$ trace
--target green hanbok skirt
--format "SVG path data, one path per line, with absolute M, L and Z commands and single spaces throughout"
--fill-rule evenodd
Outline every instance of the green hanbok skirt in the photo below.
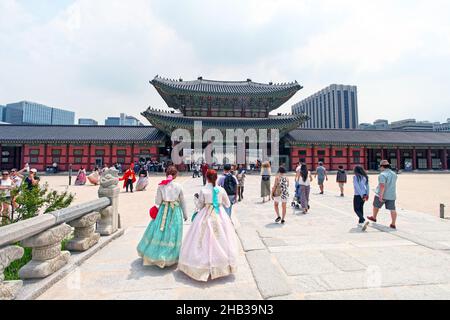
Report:
M 137 247 L 138 254 L 143 258 L 143 265 L 156 265 L 162 268 L 176 264 L 178 262 L 182 240 L 183 230 L 183 214 L 178 202 L 163 202 L 160 206 L 156 219 L 150 222 L 142 238 Z

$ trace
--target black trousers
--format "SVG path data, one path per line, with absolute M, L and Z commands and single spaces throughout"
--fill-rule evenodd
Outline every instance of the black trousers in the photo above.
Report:
M 203 185 L 206 185 L 206 174 L 202 174 L 203 181 Z
M 358 195 L 354 195 L 353 204 L 354 210 L 357 215 L 359 219 L 359 223 L 363 223 L 365 222 L 364 213 L 364 204 L 365 202 L 362 197 Z
M 130 189 L 130 191 L 133 192 L 133 183 L 131 179 L 127 179 L 126 186 L 126 192 L 128 192 L 129 187 Z

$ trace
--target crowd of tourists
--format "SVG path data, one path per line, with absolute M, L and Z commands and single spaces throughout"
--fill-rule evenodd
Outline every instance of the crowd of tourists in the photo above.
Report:
M 396 229 L 396 223 L 397 215 L 395 203 L 396 199 L 396 185 L 397 175 L 391 168 L 391 166 L 387 160 L 380 161 L 380 173 L 378 177 L 378 184 L 376 188 L 373 203 L 372 216 L 364 217 L 364 204 L 369 201 L 369 176 L 362 166 L 355 166 L 353 172 L 353 208 L 358 218 L 358 227 L 365 231 L 368 226 L 369 220 L 376 223 L 379 210 L 384 206 L 391 214 L 391 220 L 390 228 Z M 280 167 L 276 175 L 274 183 L 272 187 L 270 182 L 272 173 L 269 162 L 263 162 L 261 172 L 261 195 L 263 204 L 268 199 L 274 201 L 274 207 L 276 215 L 275 222 L 285 223 L 287 201 L 289 201 L 289 179 L 285 176 L 286 171 L 284 167 Z M 319 162 L 314 175 L 314 177 L 305 163 L 301 163 L 297 166 L 294 181 L 295 185 L 294 200 L 292 204 L 293 207 L 299 209 L 306 215 L 310 209 L 310 201 L 311 183 L 316 178 L 320 192 L 319 195 L 324 195 L 324 191 L 325 181 L 328 181 L 328 173 L 322 162 Z M 340 193 L 340 197 L 344 197 L 345 186 L 347 182 L 347 173 L 342 165 L 340 165 L 336 174 L 336 182 L 338 185 Z M 281 216 L 279 208 L 281 202 Z

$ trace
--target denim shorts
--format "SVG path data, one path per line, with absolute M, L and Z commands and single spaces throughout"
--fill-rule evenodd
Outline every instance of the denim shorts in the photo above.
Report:
M 379 197 L 377 196 L 374 197 L 373 206 L 376 208 L 381 209 L 383 206 L 384 205 L 387 210 L 392 210 L 390 211 L 396 210 L 395 204 L 395 200 L 388 200 L 384 199 L 383 201 L 380 201 Z

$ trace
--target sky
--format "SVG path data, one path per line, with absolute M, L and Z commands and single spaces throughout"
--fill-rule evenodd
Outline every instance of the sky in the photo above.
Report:
M 0 0 L 0 104 L 27 100 L 76 111 L 76 117 L 94 118 L 103 124 L 105 118 L 122 112 L 139 117 L 145 124 L 149 123 L 139 114 L 148 107 L 166 108 L 166 104 L 149 82 L 156 74 L 168 78 L 190 80 L 202 75 L 205 79 L 226 80 L 244 80 L 248 78 L 258 82 L 298 82 L 304 87 L 276 112 L 290 112 L 290 106 L 332 83 L 358 86 L 359 122 L 372 122 L 380 117 L 392 121 L 408 118 L 443 122 L 450 117 L 450 0 L 380 0 L 227 0 L 188 0 L 184 1 L 164 0 Z

